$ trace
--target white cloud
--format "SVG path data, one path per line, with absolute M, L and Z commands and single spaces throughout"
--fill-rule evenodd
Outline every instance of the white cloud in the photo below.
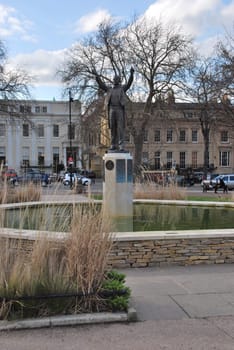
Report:
M 219 0 L 193 0 L 189 3 L 188 0 L 159 0 L 149 7 L 145 14 L 146 18 L 153 18 L 168 21 L 172 21 L 182 26 L 185 32 L 196 37 L 206 35 L 204 33 L 211 34 L 211 32 L 215 32 L 217 27 L 221 27 L 224 22 L 225 24 L 225 17 L 228 13 L 233 18 L 233 0 L 231 5 L 225 5 L 223 1 Z
M 42 50 L 38 50 L 30 54 L 21 54 L 17 55 L 9 60 L 8 65 L 9 69 L 16 69 L 19 67 L 24 70 L 28 72 L 30 75 L 34 77 L 35 81 L 34 85 L 37 86 L 41 85 L 56 86 L 60 85 L 60 78 L 56 73 L 60 66 L 64 61 L 65 50 L 51 51 Z
M 22 40 L 35 42 L 34 41 L 36 40 L 34 36 L 30 34 L 29 34 L 33 25 L 32 22 L 26 19 L 21 17 L 13 7 L 6 6 L 2 4 L 0 4 L 0 36 L 1 38 L 5 38 L 18 35 Z
M 91 32 L 97 29 L 98 25 L 104 20 L 107 20 L 111 18 L 111 16 L 107 10 L 101 9 L 94 12 L 90 13 L 82 17 L 77 21 L 75 31 L 77 33 L 86 33 Z
M 224 25 L 227 24 L 231 26 L 232 24 L 233 26 L 234 18 L 234 0 L 231 3 L 222 9 L 221 14 L 222 20 L 223 18 Z

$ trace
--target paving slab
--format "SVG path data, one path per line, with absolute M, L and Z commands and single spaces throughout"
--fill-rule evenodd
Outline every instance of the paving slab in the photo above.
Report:
M 133 269 L 123 269 L 122 272 L 126 274 L 126 281 L 132 291 L 132 298 L 131 302 L 138 313 L 138 319 L 142 321 L 145 320 L 166 320 L 170 319 L 199 318 L 214 316 L 227 316 L 234 315 L 234 264 L 224 265 L 216 265 L 180 267 L 166 267 L 162 268 L 158 267 Z
M 173 298 L 177 305 L 181 307 L 186 313 L 188 315 L 192 318 L 202 318 L 214 316 L 225 316 L 234 315 L 234 305 L 226 297 L 225 299 L 225 294 L 218 294 L 206 293 L 208 294 L 180 295 L 174 295 Z M 234 298 L 234 293 L 232 297 Z

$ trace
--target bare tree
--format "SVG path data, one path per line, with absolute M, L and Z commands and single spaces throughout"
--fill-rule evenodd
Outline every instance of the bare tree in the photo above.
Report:
M 26 98 L 30 97 L 29 87 L 32 80 L 32 78 L 28 76 L 25 72 L 19 69 L 15 70 L 7 70 L 7 54 L 6 49 L 2 41 L 0 41 L 0 110 L 5 112 L 11 110 L 11 113 L 13 113 L 15 102 L 12 102 L 20 98 Z M 11 102 L 11 109 L 8 108 Z
M 0 112 L 10 117 L 13 122 L 17 119 L 23 117 L 28 120 L 31 125 L 32 121 L 28 117 L 31 113 L 31 109 L 26 100 L 31 97 L 30 92 L 30 86 L 33 79 L 25 72 L 19 68 L 16 70 L 11 70 L 7 68 L 7 52 L 5 47 L 2 41 L 0 39 Z M 21 100 L 21 108 L 20 110 L 18 100 Z
M 158 112 L 158 117 L 161 116 L 164 109 L 164 104 L 166 97 L 172 93 L 173 89 L 177 89 L 182 87 L 186 67 L 190 64 L 191 54 L 191 39 L 180 33 L 180 29 L 173 25 L 165 26 L 161 22 L 153 23 L 148 23 L 144 18 L 138 21 L 135 21 L 127 28 L 126 39 L 128 51 L 128 55 L 138 74 L 138 83 L 134 92 L 140 101 L 144 103 L 142 114 L 136 119 L 134 116 L 129 118 L 129 127 L 134 140 L 135 150 L 135 173 L 138 173 L 139 167 L 142 161 L 142 154 L 144 135 L 146 129 L 152 116 L 153 110 Z
M 217 46 L 217 52 L 218 56 L 217 61 L 217 66 L 219 67 L 220 75 L 220 80 L 222 85 L 222 89 L 221 91 L 222 95 L 220 99 L 225 115 L 229 117 L 225 119 L 225 123 L 233 127 L 234 123 L 234 64 L 234 32 L 232 33 L 227 33 L 225 39 L 219 42 Z
M 223 83 L 220 79 L 220 67 L 217 63 L 217 59 L 214 57 L 206 58 L 208 57 L 196 57 L 194 60 L 194 65 L 189 71 L 187 88 L 185 91 L 188 99 L 196 104 L 197 113 L 200 124 L 204 142 L 204 155 L 203 162 L 204 172 L 207 173 L 209 169 L 209 152 L 211 131 L 214 130 L 223 118 L 223 112 L 221 107 L 220 98 L 224 87 Z
M 71 86 L 72 85 L 74 90 L 82 92 L 82 97 L 88 104 L 97 97 L 97 89 L 92 72 L 97 71 L 99 75 L 106 84 L 112 84 L 113 75 L 117 74 L 121 76 L 122 80 L 126 81 L 131 66 L 135 66 L 136 78 L 134 81 L 131 97 L 136 101 L 144 101 L 144 106 L 140 117 L 130 112 L 127 117 L 128 121 L 128 127 L 133 137 L 135 148 L 135 155 L 134 164 L 136 173 L 140 167 L 141 161 L 144 136 L 144 132 L 152 115 L 152 107 L 159 102 L 161 95 L 171 91 L 172 87 L 181 85 L 183 80 L 182 78 L 185 67 L 190 61 L 190 39 L 180 33 L 175 26 L 168 27 L 164 26 L 160 22 L 147 24 L 147 20 L 141 20 L 134 20 L 132 24 L 128 25 L 114 24 L 110 22 L 106 22 L 101 24 L 97 33 L 81 44 L 79 43 L 72 48 L 69 52 L 69 56 L 65 68 L 62 72 L 63 82 Z

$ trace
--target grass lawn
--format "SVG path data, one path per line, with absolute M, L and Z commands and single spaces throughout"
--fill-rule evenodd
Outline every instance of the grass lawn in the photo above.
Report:
M 234 200 L 231 197 L 223 195 L 214 196 L 210 196 L 202 195 L 203 196 L 195 195 L 189 195 L 187 198 L 187 200 L 194 201 L 202 201 L 219 202 L 231 202 Z

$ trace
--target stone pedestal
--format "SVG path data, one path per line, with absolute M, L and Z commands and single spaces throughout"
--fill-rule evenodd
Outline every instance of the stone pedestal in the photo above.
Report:
M 116 230 L 125 231 L 132 231 L 133 221 L 133 187 L 132 164 L 132 158 L 129 152 L 114 152 L 112 153 L 106 153 L 103 158 L 104 162 L 104 172 L 103 195 L 103 206 L 104 214 L 112 219 Z

